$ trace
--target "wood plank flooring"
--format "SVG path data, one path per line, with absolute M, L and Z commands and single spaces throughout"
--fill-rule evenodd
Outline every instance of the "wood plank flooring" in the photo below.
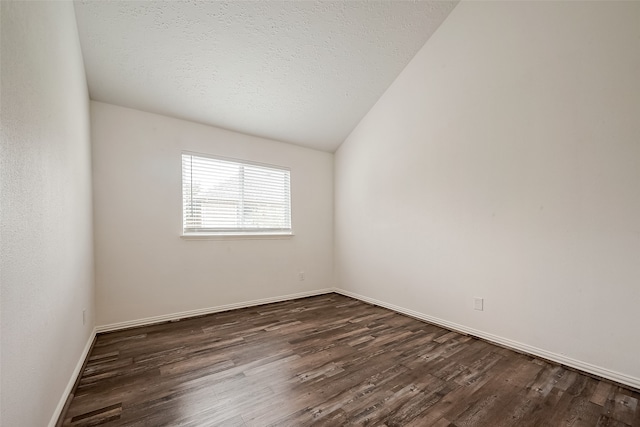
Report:
M 639 393 L 524 355 L 336 294 L 331 294 L 221 313 L 202 317 L 99 335 L 63 421 L 64 426 L 331 426 L 349 425 L 394 426 L 640 426 Z

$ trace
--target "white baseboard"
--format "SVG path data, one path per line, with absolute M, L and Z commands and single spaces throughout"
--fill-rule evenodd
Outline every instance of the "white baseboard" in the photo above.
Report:
M 337 288 L 334 288 L 334 292 L 385 308 L 452 330 L 475 336 L 500 345 L 535 356 L 539 357 L 564 365 L 607 379 L 632 387 L 636 389 L 640 389 L 640 378 L 634 377 L 562 355 L 485 332 L 428 315 L 348 291 Z
M 55 427 L 62 412 L 69 396 L 73 391 L 74 386 L 86 359 L 87 359 L 90 350 L 96 335 L 96 328 L 94 328 L 90 335 L 73 372 L 67 385 L 55 410 L 53 415 L 50 420 L 48 427 Z
M 198 316 L 236 309 L 245 308 L 260 305 L 284 301 L 301 298 L 325 294 L 334 292 L 334 288 L 327 288 L 323 289 L 279 296 L 223 305 L 169 314 L 150 317 L 134 320 L 97 326 L 95 331 L 98 333 L 110 332 L 123 329 L 148 325 Z
M 136 320 L 98 326 L 95 327 L 90 335 L 76 366 L 66 387 L 50 421 L 47 427 L 55 427 L 68 399 L 69 395 L 73 392 L 73 388 L 91 348 L 97 333 L 107 332 L 139 326 L 143 326 L 151 324 L 197 316 L 237 309 L 313 296 L 335 292 L 333 288 L 317 290 L 255 300 L 213 307 L 145 318 Z
M 442 327 L 478 337 L 515 350 L 539 357 L 635 388 L 640 390 L 640 378 L 634 377 L 584 362 L 562 355 L 478 330 L 378 300 L 338 288 L 328 288 L 317 290 L 224 305 L 157 316 L 99 326 L 95 327 L 90 336 L 52 417 L 48 427 L 55 427 L 82 368 L 97 333 L 107 332 L 168 321 L 242 308 L 325 294 L 334 292 L 401 313 Z

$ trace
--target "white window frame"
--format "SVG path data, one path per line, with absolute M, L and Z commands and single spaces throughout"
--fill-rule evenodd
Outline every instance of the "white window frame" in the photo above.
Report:
M 293 230 L 293 222 L 291 184 L 291 172 L 290 168 L 282 166 L 239 159 L 188 151 L 182 151 L 180 156 L 181 172 L 181 194 L 180 194 L 182 217 L 181 237 L 187 239 L 214 239 L 237 238 L 257 238 L 261 239 L 266 238 L 288 238 L 294 235 Z M 288 208 L 290 228 L 286 229 L 217 229 L 207 229 L 200 231 L 190 231 L 185 229 L 186 219 L 184 192 L 185 183 L 183 173 L 183 157 L 184 155 L 236 163 L 240 165 L 247 165 L 286 171 L 289 173 L 289 204 Z

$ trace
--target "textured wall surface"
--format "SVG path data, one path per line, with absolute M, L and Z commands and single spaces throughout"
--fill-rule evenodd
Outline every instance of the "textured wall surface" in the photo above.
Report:
M 208 1 L 186 2 L 160 1 L 151 2 L 129 1 L 98 2 L 81 0 L 75 4 L 91 99 L 190 120 L 328 151 L 334 151 L 453 8 L 457 2 L 395 2 L 361 1 L 329 2 L 238 1 L 232 2 Z
M 0 228 L 0 243 L 1 407 L 0 425 L 8 427 L 40 427 L 48 424 L 60 400 L 93 329 L 93 260 L 89 120 L 89 102 L 73 8 L 71 2 L 13 2 L 1 1 L 1 85 Z M 82 309 L 87 309 L 86 325 L 82 320 Z
M 101 325 L 329 288 L 333 287 L 333 154 L 263 139 L 181 120 L 93 101 L 91 105 L 95 220 L 97 324 Z M 181 238 L 182 220 L 181 154 L 182 150 L 289 167 L 291 172 L 292 224 L 295 236 L 283 239 L 247 238 L 225 238 L 221 240 L 186 240 Z M 305 271 L 305 281 L 299 281 L 298 271 Z
M 335 247 L 338 285 L 346 290 L 622 374 L 640 386 L 640 342 L 638 338 L 640 277 L 640 2 L 461 2 L 335 154 Z M 473 297 L 485 297 L 485 311 L 473 310 Z

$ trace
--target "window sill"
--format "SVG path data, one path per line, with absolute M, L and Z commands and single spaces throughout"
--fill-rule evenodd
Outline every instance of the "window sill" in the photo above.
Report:
M 278 233 L 214 233 L 182 234 L 179 238 L 187 240 L 258 240 L 281 239 L 288 239 L 294 236 L 293 232 L 282 232 Z

